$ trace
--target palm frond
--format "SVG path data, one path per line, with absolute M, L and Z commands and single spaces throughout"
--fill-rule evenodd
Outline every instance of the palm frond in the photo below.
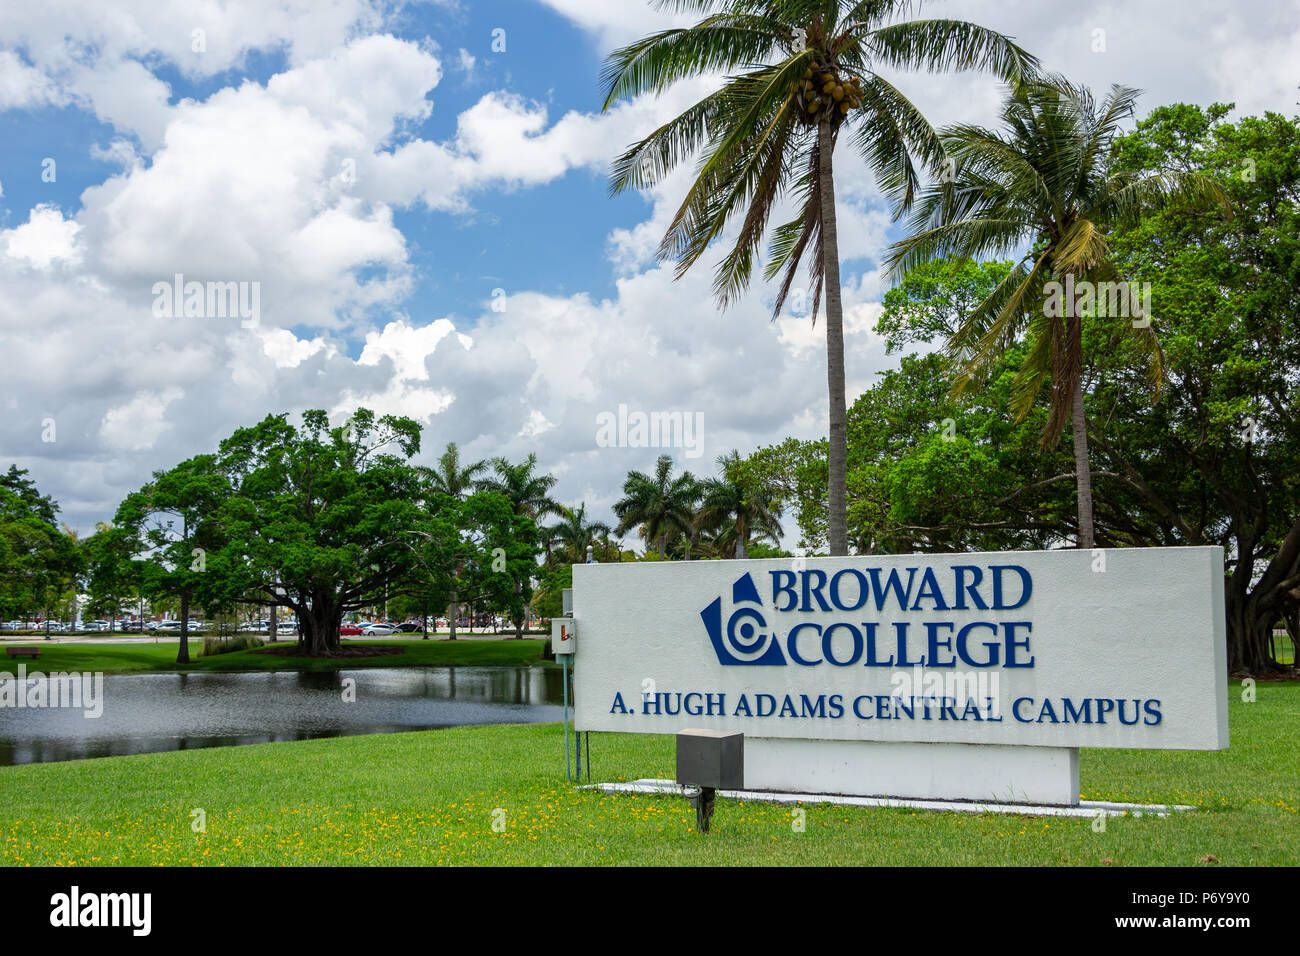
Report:
M 1039 64 L 1038 59 L 1000 33 L 970 22 L 947 19 L 934 19 L 896 23 L 864 31 L 863 43 L 876 61 L 900 69 L 923 69 L 939 72 L 975 69 L 989 71 L 1007 80 L 1017 80 L 1032 74 Z
M 614 51 L 602 69 L 601 82 L 605 92 L 602 110 L 609 110 L 617 100 L 645 93 L 658 93 L 682 79 L 709 73 L 751 68 L 769 57 L 781 39 L 769 19 L 755 14 L 723 12 L 712 16 L 689 28 L 678 28 L 661 31 Z

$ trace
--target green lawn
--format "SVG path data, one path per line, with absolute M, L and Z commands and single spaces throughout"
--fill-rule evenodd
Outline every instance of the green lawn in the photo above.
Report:
M 155 671 L 209 671 L 294 670 L 323 671 L 364 667 L 393 667 L 463 665 L 492 665 L 505 666 L 538 664 L 545 641 L 538 639 L 481 639 L 448 641 L 383 639 L 344 641 L 345 645 L 385 645 L 402 647 L 402 653 L 364 658 L 329 658 L 283 657 L 254 650 L 238 651 L 207 657 L 199 656 L 203 641 L 190 641 L 191 664 L 185 667 L 176 664 L 177 643 L 63 643 L 22 642 L 22 646 L 36 646 L 41 649 L 38 659 L 0 657 L 0 668 L 13 672 L 20 660 L 31 671 L 85 671 L 111 673 L 135 673 Z
M 794 832 L 792 807 L 719 801 L 712 834 L 695 834 L 692 813 L 682 797 L 607 795 L 573 789 L 563 779 L 563 740 L 560 725 L 502 726 L 319 740 L 0 768 L 0 864 L 244 865 L 257 864 L 699 864 L 1054 865 L 1194 865 L 1210 854 L 1222 865 L 1295 865 L 1300 862 L 1300 767 L 1293 734 L 1300 723 L 1300 684 L 1260 683 L 1257 703 L 1244 704 L 1234 683 L 1231 700 L 1232 748 L 1223 753 L 1085 750 L 1080 761 L 1085 798 L 1196 804 L 1203 809 L 1166 818 L 1111 818 L 1101 834 L 1086 820 L 807 806 L 805 832 Z M 601 734 L 593 738 L 594 780 L 673 776 L 672 737 Z M 205 810 L 206 832 L 193 832 L 191 813 Z M 505 829 L 493 831 L 494 813 Z

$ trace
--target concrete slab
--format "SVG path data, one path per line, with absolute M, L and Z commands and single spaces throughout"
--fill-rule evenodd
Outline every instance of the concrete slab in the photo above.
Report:
M 1136 818 L 1147 816 L 1165 817 L 1175 812 L 1193 811 L 1196 807 L 1184 805 L 1141 804 L 1082 800 L 1076 805 L 1070 806 L 908 799 L 745 790 L 733 791 L 718 790 L 717 795 L 729 799 L 786 804 L 826 804 L 842 806 L 898 808 L 948 812 L 1017 814 L 1021 815 L 1087 818 L 1130 816 Z M 627 783 L 607 783 L 587 785 L 580 789 L 595 789 L 608 793 L 684 794 L 684 789 L 671 780 L 646 778 Z

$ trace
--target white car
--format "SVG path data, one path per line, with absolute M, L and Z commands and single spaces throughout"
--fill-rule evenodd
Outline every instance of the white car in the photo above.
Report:
M 364 627 L 362 631 L 362 635 L 376 635 L 387 636 L 395 633 L 399 630 L 396 626 L 384 623 L 377 622 Z

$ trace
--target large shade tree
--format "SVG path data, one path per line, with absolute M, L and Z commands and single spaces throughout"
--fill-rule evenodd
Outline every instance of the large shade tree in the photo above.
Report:
M 300 622 L 300 650 L 310 655 L 329 655 L 340 648 L 339 627 L 343 614 L 375 604 L 390 583 L 411 579 L 416 569 L 412 532 L 421 527 L 420 501 L 426 486 L 419 471 L 408 462 L 419 451 L 420 427 L 412 419 L 359 409 L 344 427 L 331 427 L 324 410 L 307 410 L 296 428 L 285 414 L 269 416 L 253 427 L 241 428 L 221 444 L 214 462 L 230 489 L 216 516 L 226 543 L 207 558 L 205 593 L 212 602 L 242 600 L 291 608 Z
M 1087 89 L 1050 75 L 1022 81 L 1012 87 L 1001 111 L 1002 130 L 990 130 L 974 125 L 955 125 L 940 134 L 949 172 L 925 190 L 909 222 L 910 236 L 894 245 L 886 262 L 897 278 L 935 258 L 1018 257 L 1014 266 L 984 300 L 971 309 L 949 340 L 948 351 L 962 363 L 954 387 L 955 395 L 986 382 L 1009 348 L 1024 335 L 1031 344 L 1016 381 L 1013 409 L 1021 418 L 1029 412 L 1045 384 L 1049 384 L 1049 415 L 1041 437 L 1044 450 L 1057 444 L 1068 422 L 1072 429 L 1077 487 L 1076 545 L 1091 549 L 1095 539 L 1087 425 L 1083 396 L 1086 364 L 1084 322 L 1093 322 L 1098 338 L 1111 342 L 1122 337 L 1143 356 L 1152 384 L 1158 388 L 1163 373 L 1155 326 L 1130 301 L 1120 304 L 1084 297 L 1100 283 L 1121 280 L 1112 261 L 1110 234 L 1171 201 L 1216 201 L 1227 210 L 1227 197 L 1213 179 L 1195 170 L 1173 167 L 1147 171 L 1112 167 L 1108 159 L 1122 124 L 1132 116 L 1138 91 L 1115 85 L 1099 104 Z
M 868 164 L 899 215 L 911 206 L 926 167 L 938 161 L 941 150 L 931 125 L 880 69 L 984 69 L 1016 78 L 1037 62 L 1005 36 L 972 23 L 947 19 L 897 20 L 916 5 L 910 0 L 668 0 L 658 5 L 703 16 L 693 27 L 661 31 L 615 51 L 604 69 L 605 109 L 621 99 L 659 91 L 692 76 L 726 74 L 718 89 L 628 149 L 613 165 L 612 191 L 653 186 L 682 161 L 699 155 L 696 178 L 658 248 L 661 258 L 677 261 L 679 278 L 697 262 L 730 222 L 737 223 L 734 244 L 716 267 L 713 290 L 724 308 L 747 288 L 772 214 L 789 201 L 794 217 L 772 230 L 766 279 L 781 277 L 772 317 L 780 314 L 804 261 L 808 262 L 813 320 L 825 295 L 829 405 L 828 537 L 831 555 L 846 555 L 846 410 L 843 328 L 833 162 L 837 142 L 845 135 L 856 158 Z
M 1206 171 L 1224 185 L 1236 213 L 1230 221 L 1209 215 L 1192 203 L 1173 204 L 1116 235 L 1113 245 L 1118 263 L 1152 283 L 1170 383 L 1156 409 L 1132 409 L 1132 377 L 1121 354 L 1114 357 L 1097 392 L 1106 413 L 1091 424 L 1100 466 L 1110 469 L 1135 500 L 1128 510 L 1148 512 L 1169 543 L 1223 546 L 1227 568 L 1225 604 L 1230 667 L 1242 673 L 1278 671 L 1285 653 L 1272 632 L 1281 624 L 1300 643 L 1300 329 L 1300 118 L 1271 113 L 1226 122 L 1231 105 L 1179 105 L 1158 108 L 1117 144 L 1116 163 L 1140 176 L 1168 166 Z

